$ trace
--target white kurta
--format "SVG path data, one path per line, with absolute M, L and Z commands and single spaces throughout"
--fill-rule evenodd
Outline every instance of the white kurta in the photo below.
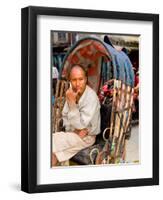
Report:
M 95 92 L 88 86 L 86 86 L 86 88 L 78 103 L 74 109 L 70 110 L 67 102 L 65 102 L 65 103 L 62 114 L 63 120 L 64 125 L 66 129 L 66 132 L 61 132 L 53 133 L 52 149 L 55 154 L 60 162 L 70 159 L 72 157 L 81 150 L 94 144 L 95 140 L 95 135 L 99 134 L 100 132 L 100 104 L 97 96 Z M 88 135 L 83 138 L 80 138 L 77 134 L 73 132 L 76 129 L 85 129 L 83 128 L 87 128 L 89 132 Z

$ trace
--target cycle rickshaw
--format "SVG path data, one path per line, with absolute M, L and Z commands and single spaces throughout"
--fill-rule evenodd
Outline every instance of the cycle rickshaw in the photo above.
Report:
M 97 38 L 92 37 L 88 37 L 78 40 L 71 48 L 66 55 L 62 64 L 62 71 L 60 75 L 60 78 L 57 82 L 54 107 L 53 111 L 52 126 L 53 132 L 61 131 L 63 128 L 61 124 L 62 118 L 62 111 L 65 100 L 65 92 L 68 88 L 69 83 L 67 78 L 68 70 L 70 70 L 72 65 L 77 64 L 81 64 L 87 68 L 88 72 L 88 85 L 94 89 L 99 97 L 101 105 L 101 133 L 97 137 L 94 145 L 81 151 L 70 160 L 81 165 L 90 164 L 112 164 L 125 162 L 126 152 L 126 140 L 130 137 L 131 129 L 131 122 L 134 88 L 134 74 L 131 62 L 126 53 L 122 51 L 118 51 L 112 46 Z

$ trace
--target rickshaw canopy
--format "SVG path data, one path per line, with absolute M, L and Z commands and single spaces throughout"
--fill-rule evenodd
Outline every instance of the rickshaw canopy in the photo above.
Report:
M 69 71 L 74 64 L 78 64 L 82 65 L 87 68 L 88 72 L 88 82 L 91 87 L 97 92 L 100 86 L 101 82 L 103 78 L 102 75 L 104 76 L 107 81 L 112 78 L 113 79 L 122 80 L 123 83 L 132 87 L 134 86 L 134 74 L 131 62 L 127 54 L 124 52 L 120 50 L 116 50 L 115 48 L 99 39 L 100 38 L 90 37 L 86 37 L 88 38 L 83 38 L 77 41 L 70 49 L 67 53 L 64 59 L 62 66 L 62 70 L 61 77 L 68 79 L 67 75 Z

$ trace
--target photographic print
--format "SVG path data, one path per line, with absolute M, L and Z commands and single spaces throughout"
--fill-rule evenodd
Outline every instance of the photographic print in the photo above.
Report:
M 84 33 L 60 31 L 51 31 L 52 81 L 52 167 L 59 166 L 100 165 L 98 164 L 130 164 L 139 163 L 139 71 L 139 35 L 106 34 L 90 33 Z

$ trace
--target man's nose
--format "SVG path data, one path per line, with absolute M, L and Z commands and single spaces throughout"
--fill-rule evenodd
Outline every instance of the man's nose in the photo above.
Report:
M 76 82 L 76 86 L 79 86 L 80 85 L 80 81 L 78 79 Z

